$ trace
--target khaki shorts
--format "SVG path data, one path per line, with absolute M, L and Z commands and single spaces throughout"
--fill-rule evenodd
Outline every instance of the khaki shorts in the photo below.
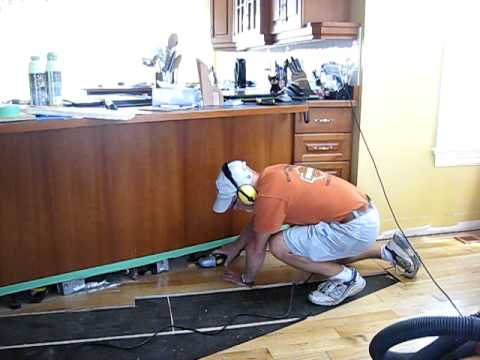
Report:
M 304 257 L 316 262 L 323 262 L 341 259 L 358 255 L 367 250 L 377 239 L 379 232 L 379 212 L 371 202 L 369 208 L 366 212 L 360 214 L 348 223 L 330 222 L 331 223 L 321 222 L 315 225 L 293 226 L 284 231 L 284 237 L 287 246 L 293 254 Z

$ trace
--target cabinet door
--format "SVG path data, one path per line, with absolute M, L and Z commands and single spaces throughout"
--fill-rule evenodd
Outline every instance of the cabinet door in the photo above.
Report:
M 273 7 L 273 15 L 271 19 L 271 32 L 273 37 L 273 41 L 279 44 L 317 39 L 356 39 L 358 32 L 358 24 L 351 22 L 352 14 L 352 0 L 270 0 Z
M 238 36 L 238 35 L 245 34 L 250 32 L 259 34 L 261 32 L 260 27 L 260 12 L 261 14 L 260 0 L 235 0 L 235 25 L 234 34 Z
M 302 12 L 302 0 L 269 0 L 272 1 L 272 23 L 271 32 L 274 34 L 279 33 L 285 31 L 297 29 L 301 27 L 302 22 L 301 18 Z
M 351 0 L 304 0 L 304 4 L 303 21 L 302 26 L 308 23 L 329 22 L 347 22 L 351 21 Z
M 234 0 L 234 25 L 233 38 L 236 43 L 238 49 L 244 49 L 249 47 L 260 46 L 272 43 L 270 34 L 271 12 L 271 0 Z
M 234 49 L 235 45 L 233 41 L 233 0 L 210 0 L 211 22 L 211 35 L 212 43 L 215 49 Z

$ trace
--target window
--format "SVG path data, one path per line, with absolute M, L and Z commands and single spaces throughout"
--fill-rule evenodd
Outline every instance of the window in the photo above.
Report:
M 478 24 L 478 14 L 480 10 L 479 2 L 466 0 L 454 1 L 448 0 L 447 5 L 445 31 L 445 38 L 438 111 L 438 123 L 436 145 L 434 151 L 435 167 L 480 165 L 480 97 L 479 93 L 480 85 L 480 28 Z

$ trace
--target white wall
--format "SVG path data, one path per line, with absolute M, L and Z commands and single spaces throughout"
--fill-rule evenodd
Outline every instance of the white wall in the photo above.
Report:
M 213 51 L 210 40 L 210 23 L 209 0 L 10 0 L 0 0 L 0 45 L 2 49 L 0 59 L 0 101 L 15 98 L 28 99 L 28 63 L 31 55 L 39 55 L 44 60 L 48 51 L 56 51 L 63 66 L 63 84 L 65 92 L 69 93 L 84 87 L 96 86 L 100 84 L 106 86 L 113 85 L 120 81 L 127 83 L 152 82 L 155 72 L 141 64 L 142 57 L 148 57 L 155 48 L 165 47 L 170 33 L 176 32 L 180 38 L 176 53 L 182 53 L 182 62 L 179 69 L 179 82 L 199 81 L 195 60 L 197 56 L 209 63 L 213 63 Z

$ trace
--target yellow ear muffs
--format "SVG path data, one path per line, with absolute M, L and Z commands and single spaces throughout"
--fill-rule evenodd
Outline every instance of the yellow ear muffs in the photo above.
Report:
M 242 204 L 249 206 L 254 205 L 255 200 L 257 195 L 257 192 L 255 188 L 251 185 L 245 185 L 247 184 L 240 186 L 237 193 L 238 198 Z

